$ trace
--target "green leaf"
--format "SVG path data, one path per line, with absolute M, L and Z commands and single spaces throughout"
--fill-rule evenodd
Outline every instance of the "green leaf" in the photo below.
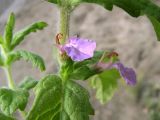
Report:
M 93 110 L 89 102 L 89 96 L 87 91 L 79 85 L 76 83 L 72 81 L 66 81 L 68 82 L 62 85 L 62 81 L 58 76 L 52 75 L 48 75 L 39 82 L 35 89 L 36 97 L 33 106 L 31 110 L 27 116 L 26 120 L 89 120 L 89 115 L 91 115 L 93 114 Z
M 37 85 L 38 81 L 31 77 L 25 77 L 23 81 L 19 84 L 19 88 L 23 88 L 24 89 L 29 90 L 33 88 Z
M 14 118 L 7 116 L 0 112 L 0 120 L 16 120 Z
M 13 49 L 23 41 L 26 36 L 32 32 L 36 32 L 37 30 L 41 30 L 47 26 L 47 23 L 43 22 L 38 22 L 34 23 L 30 25 L 24 29 L 14 34 L 16 35 L 13 36 L 13 40 L 11 45 L 12 49 Z
M 4 36 L 5 44 L 7 48 L 10 48 L 11 40 L 12 42 L 13 31 L 15 23 L 15 17 L 14 13 L 11 13 L 6 24 L 5 29 Z
M 14 113 L 17 109 L 24 110 L 28 101 L 29 93 L 25 90 L 21 89 L 13 90 L 5 88 L 1 88 L 0 91 L 0 103 L 1 111 L 5 114 L 10 116 L 10 114 L 11 116 L 13 112 Z
M 149 16 L 148 17 L 150 20 L 153 26 L 157 36 L 157 37 L 160 42 L 160 22 L 153 17 Z
M 92 87 L 97 90 L 96 95 L 97 99 L 99 99 L 102 104 L 106 103 L 107 102 L 112 98 L 114 94 L 117 89 L 118 85 L 117 81 L 120 77 L 119 72 L 115 69 L 110 69 L 112 70 L 107 70 L 93 77 L 90 81 Z
M 40 69 L 42 71 L 46 70 L 45 69 L 45 64 L 42 58 L 42 57 L 39 56 L 34 53 L 22 50 L 18 50 L 20 51 L 12 52 L 10 53 L 9 56 L 7 63 L 10 64 L 15 61 L 20 60 L 18 59 L 23 59 L 32 63 L 34 67 L 36 67 Z
M 74 70 L 72 74 L 70 75 L 70 79 L 73 80 L 86 80 L 90 77 L 98 73 L 97 72 L 97 71 L 88 67 L 89 66 L 81 66 L 83 67 L 79 67 L 79 68 Z

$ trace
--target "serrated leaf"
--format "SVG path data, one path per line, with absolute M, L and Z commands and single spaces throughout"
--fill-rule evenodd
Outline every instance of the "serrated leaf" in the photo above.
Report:
M 28 101 L 29 94 L 26 90 L 20 89 L 14 90 L 5 88 L 1 88 L 0 91 L 0 105 L 1 111 L 5 114 L 10 116 L 10 114 L 11 116 L 13 112 L 14 113 L 17 109 L 24 110 Z
M 117 89 L 118 85 L 117 81 L 120 77 L 120 76 L 117 70 L 115 69 L 110 69 L 112 70 L 107 70 L 95 76 L 90 80 L 91 85 L 95 90 L 96 88 L 96 95 L 97 99 L 99 99 L 102 104 L 107 103 L 112 98 L 114 94 Z
M 10 64 L 15 61 L 19 60 L 20 59 L 25 59 L 23 60 L 31 62 L 33 66 L 38 68 L 42 71 L 46 70 L 45 69 L 45 64 L 42 58 L 42 57 L 39 56 L 34 53 L 23 50 L 18 50 L 20 51 L 12 52 L 10 53 L 9 56 L 7 63 Z
M 12 42 L 13 31 L 15 23 L 15 17 L 14 13 L 11 13 L 6 24 L 5 28 L 4 37 L 4 41 L 7 48 L 10 48 L 11 40 Z
M 24 89 L 29 90 L 33 88 L 37 85 L 38 81 L 31 77 L 25 77 L 23 81 L 19 84 L 19 88 L 20 88 Z
M 26 119 L 27 120 L 89 120 L 89 115 L 93 114 L 93 111 L 91 106 L 89 102 L 89 96 L 87 91 L 82 87 L 76 83 L 72 81 L 68 81 L 63 87 L 62 85 L 62 81 L 58 76 L 52 75 L 48 75 L 39 82 L 35 89 L 36 95 L 36 97 L 33 106 Z
M 0 112 L 0 120 L 16 120 L 14 118 L 7 116 Z
M 36 32 L 37 30 L 41 30 L 47 26 L 47 23 L 43 22 L 38 22 L 34 23 L 30 25 L 24 29 L 14 34 L 12 44 L 11 43 L 12 50 L 14 48 L 22 42 L 26 36 L 32 32 Z

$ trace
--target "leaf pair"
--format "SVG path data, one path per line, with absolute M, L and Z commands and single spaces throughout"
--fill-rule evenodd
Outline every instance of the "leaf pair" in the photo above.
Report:
M 39 56 L 33 53 L 27 51 L 21 50 L 17 51 L 13 51 L 14 48 L 22 42 L 27 35 L 33 32 L 36 32 L 37 30 L 41 30 L 47 26 L 48 25 L 44 22 L 38 22 L 34 23 L 14 34 L 13 33 L 15 21 L 15 15 L 12 13 L 11 13 L 6 24 L 4 35 L 4 37 L 0 36 L 0 47 L 1 51 L 0 56 L 0 66 L 10 65 L 14 62 L 22 58 L 23 59 L 27 61 L 30 61 L 33 65 L 33 66 L 37 67 L 42 71 L 46 70 L 45 69 L 45 65 L 43 59 Z
M 64 84 L 60 77 L 59 77 L 55 75 L 49 75 L 45 77 L 38 83 L 38 84 L 35 89 L 36 97 L 33 106 L 31 110 L 27 116 L 26 120 L 72 120 L 89 120 L 89 115 L 91 115 L 93 114 L 93 110 L 89 102 L 89 96 L 87 90 L 86 90 L 82 87 L 76 83 L 72 81 L 68 81 Z
M 2 39 L 0 40 L 3 44 L 4 42 L 5 47 L 9 49 L 9 50 L 13 49 L 23 41 L 26 36 L 32 32 L 36 32 L 37 30 L 41 30 L 47 26 L 48 25 L 44 22 L 37 22 L 30 25 L 24 29 L 20 31 L 19 31 L 14 34 L 13 33 L 15 22 L 15 17 L 14 13 L 11 13 L 9 17 L 5 27 L 4 37 L 3 40 L 4 38 L 3 42 Z

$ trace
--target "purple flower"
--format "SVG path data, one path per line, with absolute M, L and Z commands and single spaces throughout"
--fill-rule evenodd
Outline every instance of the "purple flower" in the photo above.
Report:
M 124 79 L 128 85 L 135 85 L 136 83 L 136 75 L 135 71 L 131 68 L 125 67 L 122 63 L 118 62 L 114 64 L 113 63 L 112 67 L 117 69 L 120 73 L 120 74 Z
M 118 62 L 113 64 L 109 63 L 108 64 L 106 63 L 99 63 L 97 64 L 99 68 L 101 68 L 103 70 L 107 69 L 116 68 L 119 72 L 121 76 L 125 80 L 128 85 L 135 85 L 136 83 L 136 75 L 135 71 L 131 68 L 125 67 L 122 63 Z
M 63 46 L 62 47 L 62 48 L 73 61 L 82 61 L 89 58 L 93 57 L 94 53 L 94 51 L 96 48 L 96 42 L 86 39 L 79 38 L 75 37 L 71 37 L 73 38 L 69 38 L 69 42 Z

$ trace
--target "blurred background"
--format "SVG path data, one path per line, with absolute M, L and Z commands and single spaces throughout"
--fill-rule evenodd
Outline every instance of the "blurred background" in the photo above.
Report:
M 91 117 L 94 120 L 160 120 L 160 51 L 160 42 L 158 42 L 152 26 L 148 19 L 143 16 L 136 19 L 130 16 L 122 10 L 116 7 L 114 7 L 113 11 L 106 11 L 103 7 L 93 4 L 82 4 L 73 12 L 71 18 L 70 31 L 70 35 L 72 36 L 77 34 L 84 38 L 91 39 L 97 41 L 98 45 L 98 49 L 104 49 L 108 50 L 113 49 L 119 53 L 122 63 L 124 63 L 128 66 L 132 67 L 136 70 L 138 77 L 138 84 L 134 87 L 129 87 L 122 83 L 117 91 L 115 95 L 112 99 L 108 104 L 102 105 L 95 99 L 94 95 L 94 91 L 91 91 L 91 101 L 96 111 L 95 116 Z M 4 26 L 8 16 L 10 12 L 14 12 L 16 15 L 16 22 L 15 31 L 16 31 L 35 21 L 41 20 L 46 21 L 49 25 L 46 29 L 30 35 L 26 39 L 20 46 L 18 49 L 26 49 L 37 53 L 43 57 L 46 63 L 47 68 L 46 72 L 42 73 L 36 69 L 32 69 L 32 65 L 23 61 L 16 62 L 13 66 L 13 76 L 16 81 L 17 82 L 21 81 L 26 75 L 32 76 L 37 79 L 39 79 L 45 74 L 52 73 L 57 70 L 56 65 L 53 59 L 52 47 L 55 42 L 54 39 L 57 32 L 58 22 L 58 18 L 59 14 L 57 6 L 50 3 L 48 3 L 43 0 L 0 0 L 0 34 L 3 34 Z M 6 85 L 5 80 L 4 72 L 0 68 L 0 86 Z M 153 1 L 160 5 L 160 0 L 155 0 Z M 30 105 L 27 106 L 30 108 Z

